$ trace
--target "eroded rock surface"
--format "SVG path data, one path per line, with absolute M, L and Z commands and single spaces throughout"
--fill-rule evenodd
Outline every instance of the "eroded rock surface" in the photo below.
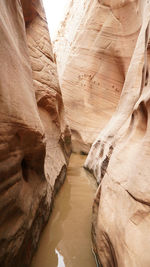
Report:
M 56 67 L 50 41 L 45 17 L 42 5 L 40 0 L 33 1 L 25 0 L 7 0 L 5 1 L 0 1 L 0 57 L 1 61 L 0 76 L 0 214 L 1 218 L 0 223 L 0 266 L 4 267 L 15 266 L 28 266 L 35 248 L 39 239 L 39 235 L 49 216 L 52 200 L 56 191 L 64 179 L 67 164 L 70 151 L 70 133 L 64 117 L 64 109 L 59 85 L 57 75 Z
M 57 58 L 58 69 L 67 117 L 72 131 L 73 150 L 78 151 L 88 152 L 91 144 L 92 144 L 102 128 L 104 127 L 111 117 L 117 106 L 133 52 L 140 29 L 141 25 L 141 10 L 139 1 L 121 1 L 76 0 L 72 0 L 68 9 L 66 16 L 58 33 L 57 39 L 55 40 L 54 45 Z
M 135 49 L 126 76 L 122 92 L 117 109 L 112 118 L 96 140 L 91 149 L 85 164 L 85 167 L 92 171 L 99 184 L 93 208 L 93 225 L 92 229 L 94 248 L 100 264 L 105 267 L 111 266 L 128 267 L 126 266 L 138 267 L 142 266 L 146 267 L 150 266 L 150 256 L 149 252 L 150 246 L 150 237 L 149 233 L 150 223 L 150 181 L 149 177 L 150 173 L 149 167 L 150 155 L 149 137 L 150 137 L 149 117 L 150 111 L 150 93 L 149 70 L 150 55 L 149 44 L 150 3 L 150 1 L 125 1 L 124 9 L 131 3 L 136 6 L 137 14 L 142 14 L 142 22 Z

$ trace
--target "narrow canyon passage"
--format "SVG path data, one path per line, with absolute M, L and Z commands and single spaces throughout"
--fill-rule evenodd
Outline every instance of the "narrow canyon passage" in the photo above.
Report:
M 66 179 L 62 187 L 56 197 L 54 204 L 53 210 L 48 223 L 43 232 L 41 236 L 37 252 L 36 252 L 32 262 L 31 267 L 79 267 L 96 267 L 95 259 L 92 253 L 91 230 L 91 223 L 92 205 L 94 196 L 96 189 L 96 185 L 94 180 L 88 172 L 82 167 L 87 156 L 72 154 L 71 156 Z
M 92 249 L 92 245 L 100 267 L 150 267 L 150 112 L 150 0 L 7 0 L 0 2 L 0 58 L 1 62 L 0 75 L 0 234 L 0 267 L 96 267 L 96 261 Z

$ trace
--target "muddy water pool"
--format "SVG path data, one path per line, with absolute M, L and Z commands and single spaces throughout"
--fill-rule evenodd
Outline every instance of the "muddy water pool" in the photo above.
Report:
M 49 221 L 42 234 L 40 240 L 37 252 L 36 252 L 32 262 L 31 267 L 96 267 L 94 256 L 92 252 L 91 233 L 91 219 L 93 198 L 96 191 L 96 184 L 93 177 L 82 167 L 86 158 L 84 155 L 72 154 L 71 156 L 66 179 L 64 184 L 55 198 L 54 205 Z

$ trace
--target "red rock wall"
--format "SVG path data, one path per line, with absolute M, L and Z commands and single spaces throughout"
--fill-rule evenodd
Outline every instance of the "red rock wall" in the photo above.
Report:
M 1 62 L 0 75 L 0 192 L 0 214 L 1 218 L 0 223 L 0 266 L 27 266 L 31 259 L 34 250 L 38 241 L 40 233 L 49 216 L 51 204 L 55 193 L 64 179 L 70 150 L 70 133 L 64 117 L 64 109 L 52 50 L 48 32 L 47 25 L 42 5 L 40 1 L 31 1 L 8 0 L 0 2 L 0 58 Z
M 92 171 L 99 185 L 93 208 L 93 222 L 92 231 L 94 247 L 99 263 L 103 266 L 122 266 L 120 267 L 134 266 L 138 267 L 142 266 L 146 267 L 150 266 L 150 256 L 149 252 L 150 246 L 150 237 L 149 233 L 150 223 L 150 171 L 149 167 L 150 155 L 149 143 L 150 139 L 149 117 L 150 111 L 150 91 L 149 70 L 150 56 L 149 43 L 150 5 L 149 1 L 136 1 L 137 8 L 142 15 L 142 24 L 136 45 L 126 77 L 118 106 L 115 113 L 105 128 L 100 132 L 99 136 L 92 146 L 85 164 L 85 167 Z
M 78 151 L 88 152 L 92 144 L 100 131 L 108 122 L 117 106 L 129 66 L 141 25 L 141 10 L 139 1 L 126 1 L 116 0 L 111 1 L 83 0 L 72 0 L 69 9 L 66 13 L 66 16 L 58 33 L 57 39 L 55 40 L 54 45 L 57 57 L 58 68 L 66 112 L 67 117 L 72 131 L 73 150 Z

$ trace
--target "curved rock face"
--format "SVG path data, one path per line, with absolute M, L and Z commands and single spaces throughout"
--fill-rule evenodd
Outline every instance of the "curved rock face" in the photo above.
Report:
M 95 251 L 98 257 L 99 263 L 103 266 L 118 266 L 125 267 L 130 266 L 135 267 L 142 266 L 146 267 L 150 266 L 150 256 L 149 252 L 150 246 L 150 237 L 149 233 L 150 223 L 150 185 L 149 174 L 150 176 L 149 165 L 150 158 L 149 137 L 150 131 L 149 127 L 150 113 L 150 94 L 149 69 L 148 64 L 150 61 L 149 38 L 150 8 L 150 1 L 133 2 L 137 5 L 138 14 L 142 13 L 142 24 L 135 48 L 127 74 L 118 106 L 116 111 L 109 123 L 100 134 L 91 149 L 85 164 L 85 167 L 92 171 L 96 178 L 98 183 L 100 183 L 93 206 L 93 224 L 92 231 Z
M 68 11 L 60 29 L 57 38 L 54 43 L 55 50 L 57 58 L 58 68 L 66 112 L 72 132 L 73 150 L 87 152 L 89 151 L 90 146 L 98 135 L 99 131 L 103 128 L 111 117 L 117 106 L 130 62 L 135 46 L 141 25 L 141 10 L 139 1 L 124 1 L 80 0 L 72 0 Z
M 64 118 L 64 109 L 59 85 L 57 76 L 56 67 L 49 37 L 46 20 L 40 0 L 33 1 L 21 0 L 7 0 L 0 2 L 0 57 L 1 61 L 0 76 L 0 193 L 0 213 L 1 217 L 0 224 L 0 266 L 28 266 L 30 260 L 39 238 L 40 233 L 49 216 L 50 209 L 54 194 L 63 180 L 65 176 L 66 167 L 70 151 L 70 133 Z

